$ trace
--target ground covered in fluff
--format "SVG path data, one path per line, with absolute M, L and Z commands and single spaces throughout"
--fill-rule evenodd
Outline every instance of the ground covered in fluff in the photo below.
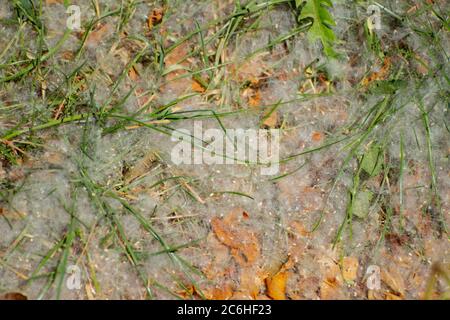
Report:
M 449 143 L 449 4 L 446 0 L 358 1 L 332 1 L 333 8 L 326 8 L 335 23 L 331 54 L 311 36 L 311 19 L 300 19 L 301 1 L 271 0 L 150 1 L 127 0 L 13 0 L 0 3 L 0 295 L 5 298 L 120 299 L 409 299 L 449 298 L 450 264 L 448 229 L 450 200 Z M 279 173 L 264 176 L 258 163 L 175 165 L 171 160 L 173 131 L 192 128 L 199 121 L 204 129 L 280 129 Z M 66 28 L 69 5 L 80 6 L 81 25 L 79 31 Z M 194 148 L 204 148 L 212 141 L 200 141 Z M 379 25 L 367 18 L 375 14 L 380 18 Z

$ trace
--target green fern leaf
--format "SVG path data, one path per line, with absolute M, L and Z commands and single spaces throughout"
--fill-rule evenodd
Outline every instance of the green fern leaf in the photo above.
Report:
M 301 8 L 301 12 L 298 18 L 298 22 L 307 19 L 313 21 L 308 33 L 309 40 L 313 42 L 320 40 L 323 46 L 325 54 L 330 57 L 336 57 L 337 55 L 333 48 L 333 44 L 336 39 L 336 37 L 331 27 L 336 25 L 331 15 L 327 9 L 333 6 L 331 0 L 296 0 L 296 4 L 297 8 Z

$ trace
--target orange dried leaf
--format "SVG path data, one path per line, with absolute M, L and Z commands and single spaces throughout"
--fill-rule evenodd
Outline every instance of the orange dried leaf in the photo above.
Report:
M 207 299 L 212 300 L 226 300 L 230 299 L 233 295 L 233 289 L 231 284 L 228 283 L 220 287 L 215 287 L 211 289 L 207 290 L 209 289 L 203 290 L 203 291 Z
M 194 80 L 192 82 L 192 89 L 194 92 L 203 93 L 205 92 L 205 89 L 198 81 Z
M 136 67 L 131 67 L 128 72 L 128 74 L 129 78 L 133 81 L 138 81 L 139 79 L 139 75 L 136 69 L 134 68 Z
M 268 127 L 271 128 L 275 128 L 278 122 L 278 116 L 277 112 L 273 112 L 264 120 L 263 124 Z
M 322 132 L 319 132 L 315 131 L 314 133 L 313 131 L 312 137 L 311 135 L 312 141 L 317 142 L 319 142 L 323 140 L 324 136 Z
M 387 56 L 384 60 L 383 65 L 378 72 L 374 72 L 369 75 L 362 80 L 362 85 L 366 87 L 371 83 L 375 81 L 384 80 L 386 79 L 389 73 L 391 65 L 391 59 Z
M 275 300 L 285 300 L 286 298 L 286 287 L 288 276 L 288 272 L 284 271 L 279 272 L 273 276 L 266 279 L 267 293 L 267 295 L 271 298 Z
M 254 89 L 249 96 L 249 105 L 252 107 L 256 107 L 260 105 L 261 99 L 261 94 L 259 89 Z
M 257 261 L 260 255 L 260 249 L 258 240 L 255 234 L 236 222 L 238 213 L 241 214 L 242 210 L 238 210 L 231 213 L 223 219 L 216 218 L 212 219 L 211 224 L 213 231 L 220 242 L 231 248 L 231 253 L 240 265 L 250 265 Z
M 307 237 L 311 234 L 310 233 L 302 223 L 298 221 L 295 221 L 291 223 L 291 226 L 294 232 L 299 235 L 303 237 Z
M 354 257 L 345 257 L 343 258 L 342 267 L 342 274 L 345 281 L 352 281 L 356 280 L 357 276 L 358 267 L 359 263 L 358 264 L 358 259 Z
M 239 291 L 244 294 L 254 299 L 258 296 L 264 283 L 265 276 L 262 272 L 250 267 L 245 267 L 241 269 Z
M 154 8 L 148 16 L 147 24 L 149 29 L 151 30 L 153 27 L 161 23 L 164 15 L 164 9 L 162 8 Z

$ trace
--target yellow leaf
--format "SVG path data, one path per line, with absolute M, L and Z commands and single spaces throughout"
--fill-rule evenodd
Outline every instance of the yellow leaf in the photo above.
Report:
M 266 279 L 267 293 L 267 295 L 271 298 L 275 300 L 286 300 L 286 285 L 288 277 L 288 272 L 286 271 L 281 271 L 279 272 L 273 276 Z

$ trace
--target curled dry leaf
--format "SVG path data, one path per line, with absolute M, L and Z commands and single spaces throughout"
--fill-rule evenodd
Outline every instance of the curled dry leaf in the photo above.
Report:
M 211 222 L 213 233 L 220 242 L 229 248 L 232 255 L 235 260 L 241 268 L 240 273 L 239 287 L 233 295 L 232 299 L 256 299 L 259 295 L 264 283 L 266 276 L 262 271 L 257 264 L 260 257 L 260 247 L 256 234 L 241 224 L 241 219 L 245 219 L 244 210 L 237 208 L 223 218 L 214 218 Z
M 147 24 L 149 29 L 151 30 L 153 27 L 161 23 L 164 16 L 164 9 L 162 8 L 154 8 L 156 9 L 152 9 L 148 16 Z
M 0 300 L 28 300 L 27 296 L 24 295 L 20 293 L 16 292 L 12 292 L 8 293 L 5 294 L 1 295 L 0 296 Z

